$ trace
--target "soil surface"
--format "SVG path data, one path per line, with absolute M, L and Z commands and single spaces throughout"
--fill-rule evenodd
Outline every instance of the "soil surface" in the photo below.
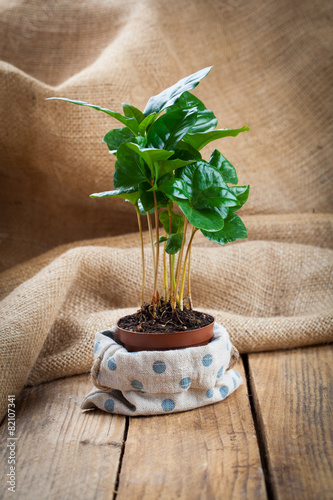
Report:
M 169 301 L 165 302 L 162 300 L 155 305 L 151 304 L 147 304 L 134 314 L 125 316 L 119 320 L 119 327 L 133 332 L 152 333 L 163 333 L 178 332 L 196 329 L 204 327 L 213 322 L 214 318 L 210 315 L 197 311 L 185 308 L 182 312 L 178 306 L 173 311 Z

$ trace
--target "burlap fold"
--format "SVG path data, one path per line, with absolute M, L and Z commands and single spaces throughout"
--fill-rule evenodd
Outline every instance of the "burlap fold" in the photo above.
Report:
M 332 240 L 333 236 L 331 151 L 332 121 L 330 94 L 332 78 L 330 51 L 332 4 L 327 2 L 276 0 L 245 1 L 157 0 L 68 1 L 14 0 L 0 5 L 0 114 L 1 126 L 0 205 L 1 331 L 0 335 L 1 391 L 1 416 L 5 412 L 7 393 L 18 394 L 26 383 L 33 384 L 90 370 L 94 334 L 137 308 L 140 291 L 140 244 L 136 232 L 136 216 L 131 206 L 121 200 L 91 200 L 88 194 L 111 188 L 114 162 L 102 141 L 104 133 L 118 124 L 103 113 L 62 102 L 44 100 L 51 96 L 77 98 L 119 111 L 124 101 L 143 109 L 149 97 L 199 68 L 215 65 L 211 73 L 194 92 L 216 114 L 221 128 L 248 125 L 251 132 L 216 142 L 216 147 L 236 166 L 240 185 L 251 184 L 250 199 L 240 214 L 248 227 L 249 241 L 218 247 L 197 235 L 192 255 L 194 307 L 212 313 L 228 330 L 232 340 L 242 353 L 332 341 Z M 147 300 L 153 279 L 146 234 Z M 204 159 L 209 159 L 210 145 L 203 150 Z

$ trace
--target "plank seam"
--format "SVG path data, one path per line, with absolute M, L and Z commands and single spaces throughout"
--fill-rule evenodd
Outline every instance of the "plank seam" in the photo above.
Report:
M 115 486 L 114 489 L 113 500 L 116 500 L 118 493 L 119 484 L 120 480 L 120 476 L 122 467 L 123 459 L 125 451 L 125 447 L 127 439 L 129 427 L 129 418 L 127 415 L 125 418 L 125 425 L 122 444 L 121 450 L 118 467 L 116 478 Z
M 267 439 L 263 423 L 259 404 L 255 389 L 255 386 L 252 379 L 250 370 L 248 356 L 247 354 L 242 354 L 242 359 L 245 372 L 248 394 L 252 417 L 257 438 L 258 445 L 265 483 L 267 498 L 271 500 L 277 500 L 278 498 L 270 470 L 269 458 L 267 442 Z

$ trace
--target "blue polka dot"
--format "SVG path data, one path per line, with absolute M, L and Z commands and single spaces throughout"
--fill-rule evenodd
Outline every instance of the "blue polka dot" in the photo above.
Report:
M 233 370 L 235 375 L 239 378 L 241 378 L 240 374 L 235 370 Z
M 228 395 L 229 391 L 229 388 L 226 386 L 221 386 L 219 390 L 222 397 L 223 398 L 224 398 Z
M 117 368 L 117 366 L 114 358 L 113 357 L 109 359 L 108 364 L 108 368 L 112 371 L 116 370 Z
M 217 373 L 217 378 L 220 378 L 221 377 L 223 373 L 224 367 L 222 366 Z
M 214 390 L 213 389 L 209 389 L 208 391 L 207 389 L 206 396 L 208 398 L 212 398 L 214 393 Z
M 166 399 L 162 401 L 161 405 L 163 410 L 166 411 L 172 411 L 175 407 L 175 402 L 171 399 Z
M 155 373 L 160 374 L 164 373 L 166 369 L 166 364 L 162 361 L 155 361 L 153 364 L 153 369 Z
M 100 342 L 97 342 L 94 347 L 94 353 L 96 353 L 100 345 Z
M 236 389 L 236 387 L 237 383 L 235 378 L 233 376 L 232 378 L 234 386 L 234 389 Z
M 131 385 L 134 389 L 139 390 L 143 389 L 143 385 L 140 381 L 136 380 L 132 380 L 131 383 Z
M 230 347 L 229 343 L 227 343 L 227 351 L 229 351 Z
M 213 356 L 210 354 L 208 354 L 204 356 L 202 360 L 202 364 L 206 367 L 207 367 L 211 365 L 213 360 Z
M 110 399 L 107 399 L 104 404 L 104 407 L 106 411 L 111 412 L 114 410 L 114 400 Z
M 183 378 L 180 382 L 180 384 L 179 384 L 182 389 L 188 389 L 191 383 L 191 378 L 189 377 L 185 377 L 187 378 Z

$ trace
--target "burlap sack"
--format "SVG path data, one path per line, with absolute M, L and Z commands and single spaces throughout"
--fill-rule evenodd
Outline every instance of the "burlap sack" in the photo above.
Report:
M 81 405 L 81 409 L 92 409 L 97 408 L 113 413 L 133 416 L 159 414 L 185 411 L 221 401 L 237 389 L 242 382 L 242 378 L 237 371 L 232 368 L 238 356 L 237 350 L 232 346 L 227 330 L 218 324 L 214 325 L 214 337 L 208 345 L 177 350 L 142 352 L 131 353 L 118 343 L 116 327 L 95 334 L 95 360 L 92 369 L 92 376 L 95 386 L 84 399 Z
M 229 1 L 177 0 L 45 1 L 3 1 L 0 6 L 0 158 L 0 230 L 1 304 L 0 365 L 1 415 L 5 412 L 7 393 L 17 394 L 26 383 L 33 384 L 90 370 L 94 334 L 138 306 L 140 291 L 140 256 L 138 235 L 123 235 L 136 231 L 136 214 L 123 200 L 91 200 L 88 194 L 112 188 L 113 162 L 101 140 L 105 132 L 117 124 L 112 119 L 96 111 L 44 99 L 51 96 L 77 98 L 121 111 L 121 102 L 129 102 L 142 109 L 150 97 L 182 77 L 211 64 L 215 67 L 195 92 L 218 117 L 220 127 L 249 126 L 251 131 L 238 137 L 222 139 L 215 144 L 237 168 L 241 184 L 251 184 L 250 199 L 242 211 L 250 241 L 215 248 L 197 234 L 193 254 L 193 296 L 196 309 L 210 311 L 228 330 L 232 340 L 242 353 L 332 341 L 332 183 L 331 154 L 332 119 L 330 95 L 332 76 L 330 52 L 332 5 L 329 1 L 295 0 L 241 0 Z M 152 285 L 152 270 L 147 248 L 147 291 Z M 203 152 L 206 159 L 210 151 L 209 145 Z

